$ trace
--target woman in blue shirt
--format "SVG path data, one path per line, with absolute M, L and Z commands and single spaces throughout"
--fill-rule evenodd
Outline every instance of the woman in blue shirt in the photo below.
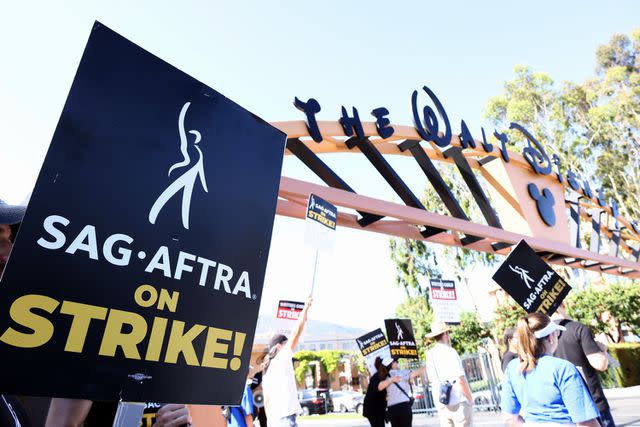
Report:
M 518 351 L 518 358 L 510 362 L 505 372 L 506 379 L 502 389 L 501 398 L 503 411 L 508 415 L 512 426 L 544 424 L 546 426 L 576 426 L 599 427 L 598 411 L 576 367 L 568 361 L 551 356 L 557 346 L 559 332 L 563 327 L 551 321 L 549 317 L 540 313 L 532 313 L 519 320 L 517 332 L 519 338 Z

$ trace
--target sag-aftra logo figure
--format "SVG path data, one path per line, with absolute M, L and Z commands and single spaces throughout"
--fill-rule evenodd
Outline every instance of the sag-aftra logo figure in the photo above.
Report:
M 203 156 L 202 152 L 197 144 L 201 141 L 201 135 L 199 131 L 195 130 L 189 130 L 190 134 L 194 135 L 193 147 L 197 150 L 198 158 L 192 163 L 187 149 L 189 142 L 185 131 L 184 122 L 187 111 L 191 102 L 186 102 L 183 106 L 179 115 L 178 123 L 178 127 L 180 138 L 180 149 L 183 156 L 183 160 L 171 166 L 168 173 L 169 177 L 173 170 L 191 166 L 188 170 L 181 175 L 171 184 L 166 189 L 158 198 L 153 205 L 149 213 L 149 223 L 155 224 L 158 215 L 168 201 L 182 190 L 182 223 L 185 229 L 189 229 L 189 213 L 192 195 L 196 180 L 199 179 L 205 192 L 208 192 L 204 171 Z
M 402 340 L 404 339 L 403 336 L 404 334 L 402 329 L 398 323 L 396 322 L 395 321 L 395 325 L 397 332 L 397 338 L 398 340 Z
M 513 266 L 509 264 L 509 268 L 514 272 L 519 275 L 521 280 L 524 282 L 528 289 L 531 289 L 531 284 L 533 283 L 534 279 L 529 276 L 529 271 L 524 269 L 524 268 L 519 266 L 513 267 Z

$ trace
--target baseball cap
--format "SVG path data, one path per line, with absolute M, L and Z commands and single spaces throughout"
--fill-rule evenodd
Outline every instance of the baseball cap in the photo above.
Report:
M 382 364 L 385 366 L 387 366 L 391 365 L 394 360 L 393 358 L 389 356 L 385 356 L 382 360 Z
M 566 331 L 566 328 L 564 326 L 560 325 L 553 321 L 550 321 L 548 325 L 543 328 L 534 332 L 534 336 L 539 339 L 548 336 L 554 332 L 557 331 Z

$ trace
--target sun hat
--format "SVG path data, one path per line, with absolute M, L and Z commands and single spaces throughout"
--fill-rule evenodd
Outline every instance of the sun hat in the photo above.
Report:
M 447 324 L 441 321 L 436 321 L 431 324 L 431 332 L 427 334 L 426 335 L 427 338 L 433 338 L 442 334 L 449 331 L 450 330 Z
M 26 206 L 18 205 L 10 205 L 0 199 L 0 224 L 14 225 L 22 221 L 26 210 Z
M 540 339 L 548 336 L 552 334 L 553 332 L 558 331 L 566 331 L 566 328 L 564 326 L 560 325 L 553 321 L 550 321 L 548 325 L 543 328 L 534 332 L 534 336 L 538 339 Z

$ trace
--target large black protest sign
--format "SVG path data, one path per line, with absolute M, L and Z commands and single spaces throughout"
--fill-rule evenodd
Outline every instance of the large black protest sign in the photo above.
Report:
M 522 307 L 529 313 L 536 312 L 541 312 L 549 315 L 553 314 L 572 288 L 548 265 L 544 262 L 523 239 L 510 254 L 494 274 L 493 279 Z
M 392 358 L 409 358 L 418 359 L 417 347 L 410 319 L 385 319 L 385 325 Z
M 356 342 L 367 364 L 370 373 L 376 372 L 376 370 L 374 362 L 377 357 L 384 358 L 391 355 L 390 353 L 389 344 L 384 334 L 380 328 L 377 329 L 357 338 Z
M 285 135 L 221 94 L 97 23 L 90 37 L 35 188 L 13 254 L 0 287 L 0 392 L 108 400 L 238 404 L 243 391 L 259 308 L 277 198 Z

